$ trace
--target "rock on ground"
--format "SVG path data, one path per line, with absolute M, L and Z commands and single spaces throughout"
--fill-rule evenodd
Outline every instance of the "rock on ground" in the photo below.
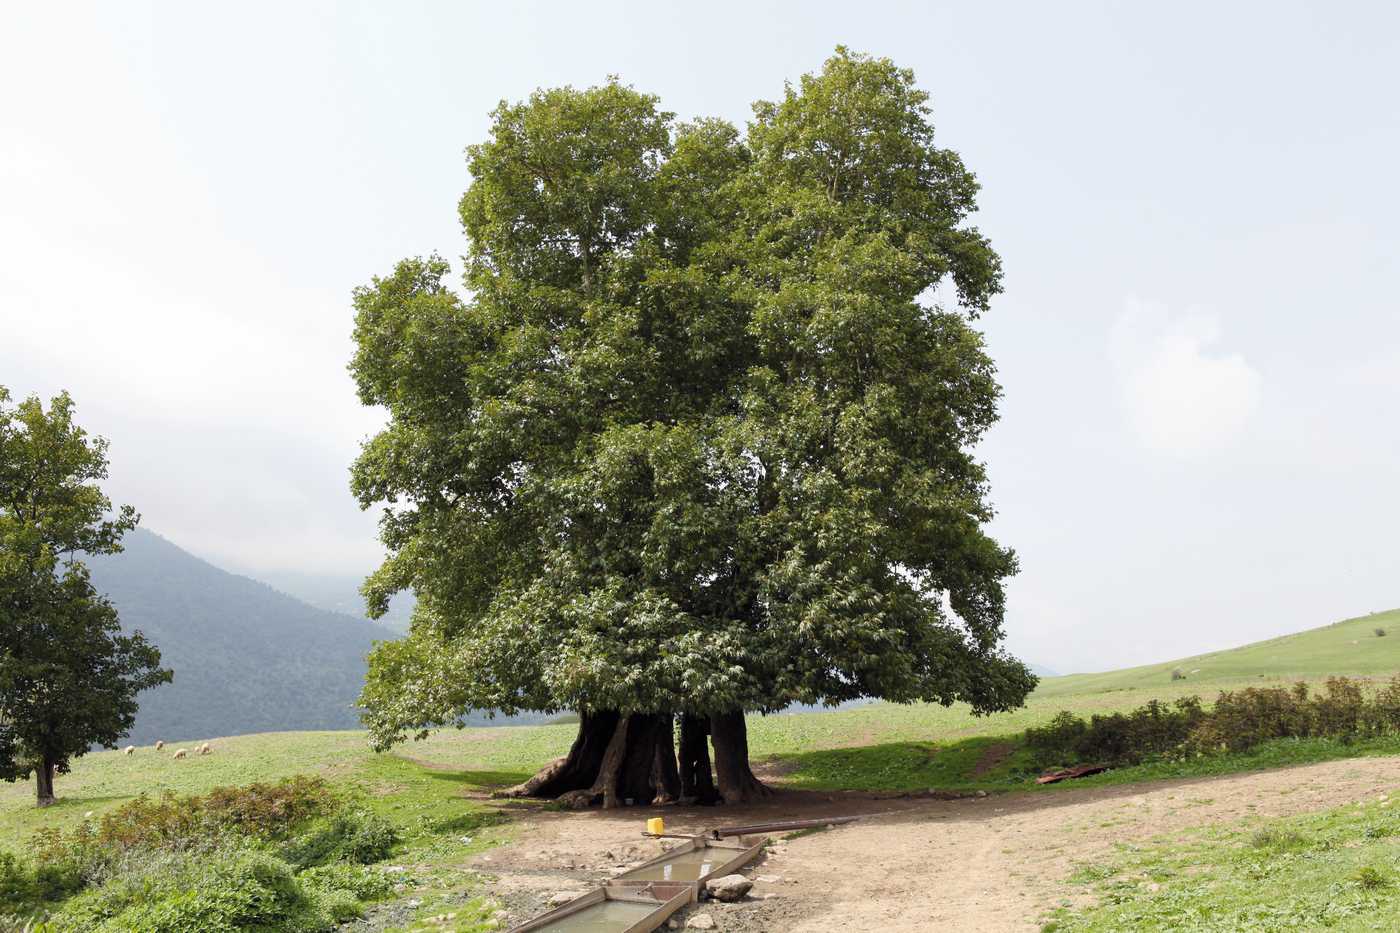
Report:
M 707 882 L 707 887 L 711 895 L 717 900 L 724 902 L 734 902 L 740 900 L 749 892 L 753 885 L 753 881 L 740 874 L 730 874 Z

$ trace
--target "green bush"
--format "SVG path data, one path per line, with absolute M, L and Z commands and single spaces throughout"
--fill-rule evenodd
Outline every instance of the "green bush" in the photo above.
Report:
M 276 783 L 257 783 L 244 787 L 218 787 L 203 796 L 180 796 L 167 792 L 154 799 L 143 795 L 104 815 L 99 822 L 86 821 L 66 833 L 51 829 L 38 831 L 30 844 L 34 859 L 48 874 L 35 880 L 49 889 L 42 900 L 56 900 L 87 884 L 99 883 L 127 852 L 154 849 L 172 850 L 208 848 L 233 835 L 263 840 L 284 838 L 304 827 L 308 821 L 344 805 L 321 777 L 296 776 Z
M 1281 738 L 1325 737 L 1349 741 L 1361 736 L 1400 732 L 1400 675 L 1368 697 L 1363 683 L 1344 677 L 1330 677 L 1316 695 L 1302 682 L 1290 688 L 1275 687 L 1222 691 L 1208 712 L 1196 696 L 1179 699 L 1170 706 L 1154 700 L 1132 712 L 1092 716 L 1088 722 L 1066 711 L 1059 714 L 1045 726 L 1026 730 L 1025 740 L 1039 768 L 1091 762 L 1113 765 L 1135 764 L 1152 758 L 1244 752 L 1264 742 Z
M 382 872 L 365 866 L 341 862 L 309 868 L 298 875 L 298 879 L 303 885 L 322 892 L 339 891 L 349 892 L 361 901 L 375 901 L 385 899 L 393 893 L 393 881 Z
M 233 933 L 250 928 L 310 933 L 332 929 L 335 923 L 321 895 L 303 888 L 287 863 L 247 843 L 236 843 L 205 852 L 159 850 L 133 851 L 104 883 L 73 898 L 54 919 L 61 929 L 82 933 Z
M 1044 727 L 1028 729 L 1025 735 L 1037 767 L 1051 767 L 1089 761 L 1111 764 L 1136 763 L 1148 757 L 1165 754 L 1181 747 L 1206 716 L 1197 697 L 1181 698 L 1170 706 L 1155 700 L 1132 712 L 1092 716 L 1089 722 L 1067 712 L 1061 712 Z
M 133 799 L 96 822 L 86 821 L 66 833 L 48 829 L 35 834 L 30 860 L 0 852 L 0 908 L 20 915 L 67 900 L 59 915 L 62 929 L 178 931 L 258 928 L 296 931 L 325 929 L 332 921 L 361 915 L 359 899 L 384 897 L 393 886 L 383 877 L 347 864 L 340 870 L 319 869 L 302 880 L 295 871 L 330 862 L 366 864 L 387 858 L 399 838 L 393 825 L 371 813 L 349 809 L 321 778 L 296 777 L 279 782 L 217 788 L 203 796 L 182 797 L 171 794 Z
M 317 891 L 314 896 L 324 914 L 336 923 L 343 923 L 362 918 L 365 912 L 362 904 L 354 895 L 349 892 L 341 890 Z
M 58 927 L 48 920 L 47 915 L 26 915 L 0 914 L 0 933 L 59 933 Z
M 59 900 L 75 893 L 84 886 L 81 874 L 70 860 L 59 860 L 32 865 L 7 852 L 0 852 L 0 909 L 12 912 L 24 912 L 44 903 Z
M 291 839 L 281 846 L 280 853 L 288 862 L 301 869 L 342 861 L 365 865 L 387 859 L 400 838 L 393 824 L 367 811 L 347 810 L 315 826 L 301 835 Z

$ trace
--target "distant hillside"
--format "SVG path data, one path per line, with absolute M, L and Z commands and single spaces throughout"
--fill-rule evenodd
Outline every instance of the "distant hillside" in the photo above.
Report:
M 361 618 L 365 617 L 365 603 L 359 591 L 364 577 L 353 575 L 317 574 L 288 571 L 265 572 L 248 572 L 247 575 L 264 581 L 279 590 L 318 608 Z M 390 637 L 394 634 L 406 634 L 415 602 L 411 593 L 399 593 L 391 600 L 386 614 L 375 622 L 389 631 L 380 637 Z
M 364 681 L 366 655 L 374 642 L 398 637 L 407 626 L 377 624 L 352 615 L 316 607 L 254 579 L 227 572 L 200 559 L 151 531 L 139 529 L 125 536 L 122 554 L 88 559 L 95 586 L 117 605 L 124 628 L 140 630 L 162 650 L 162 664 L 175 672 L 175 682 L 140 694 L 140 713 L 129 741 L 139 744 L 272 731 L 355 729 L 361 725 L 354 705 Z M 508 717 L 479 712 L 464 717 L 469 726 L 540 723 L 552 717 L 534 712 Z M 327 600 L 345 592 L 344 586 L 324 589 Z
M 132 742 L 168 741 L 266 731 L 358 728 L 359 720 L 353 705 L 364 680 L 366 654 L 374 641 L 386 637 L 387 632 L 353 616 L 317 609 L 257 581 L 220 570 L 153 533 L 139 529 L 126 536 L 124 553 L 88 560 L 96 587 L 113 599 L 125 628 L 140 630 L 162 650 L 163 664 L 175 670 L 175 682 L 144 693 Z
M 1400 672 L 1400 608 L 1345 620 L 1326 626 L 1239 647 L 1155 664 L 1096 674 L 1069 675 L 1042 682 L 1036 693 L 1038 698 L 1170 685 L 1194 689 L 1198 684 L 1204 694 L 1219 686 L 1248 680 L 1295 679 L 1316 679 L 1335 674 L 1362 676 L 1389 676 Z M 1178 667 L 1187 678 L 1173 684 L 1171 672 Z M 1377 637 L 1377 628 L 1387 632 Z

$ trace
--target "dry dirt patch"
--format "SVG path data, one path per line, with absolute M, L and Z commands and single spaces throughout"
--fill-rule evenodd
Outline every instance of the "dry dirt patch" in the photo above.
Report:
M 1064 896 L 1063 883 L 1076 863 L 1103 855 L 1117 843 L 1179 833 L 1195 827 L 1312 812 L 1364 799 L 1400 788 L 1400 758 L 1367 758 L 1243 775 L 1047 793 L 1022 793 L 958 800 L 877 798 L 869 795 L 784 792 L 760 805 L 732 808 L 657 808 L 672 832 L 697 832 L 716 825 L 865 813 L 862 821 L 782 841 L 747 873 L 758 880 L 750 900 L 737 905 L 704 905 L 722 930 L 821 933 L 828 931 L 1029 931 L 1038 929 L 1038 919 Z M 481 857 L 472 867 L 492 875 L 514 923 L 540 908 L 553 892 L 605 880 L 616 868 L 658 854 L 660 844 L 639 834 L 649 808 L 577 814 L 535 810 L 518 817 L 516 842 Z

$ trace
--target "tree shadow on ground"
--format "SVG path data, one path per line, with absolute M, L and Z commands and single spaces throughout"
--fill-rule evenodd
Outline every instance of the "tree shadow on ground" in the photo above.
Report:
M 1025 782 L 1034 773 L 1028 753 L 1017 736 L 967 738 L 949 742 L 907 741 L 855 747 L 828 749 L 769 757 L 760 763 L 762 776 L 782 786 L 810 790 L 884 792 L 907 792 L 937 790 L 1007 789 Z

